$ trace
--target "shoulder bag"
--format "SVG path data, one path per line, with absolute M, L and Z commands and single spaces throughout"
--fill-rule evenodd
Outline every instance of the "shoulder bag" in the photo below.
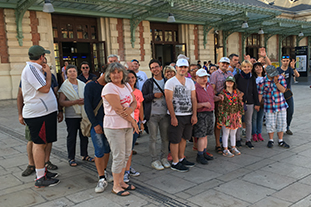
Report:
M 89 137 L 91 136 L 90 133 L 92 125 L 88 118 L 89 117 L 85 117 L 84 119 L 83 117 L 80 123 L 80 128 L 81 132 L 83 135 L 84 136 Z M 96 116 L 98 112 L 98 111 L 101 106 L 103 102 L 103 100 L 101 99 L 94 111 L 94 115 Z

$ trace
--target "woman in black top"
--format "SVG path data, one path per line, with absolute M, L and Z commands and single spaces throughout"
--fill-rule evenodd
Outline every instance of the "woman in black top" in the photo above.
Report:
M 252 68 L 252 64 L 249 60 L 244 60 L 241 65 L 241 71 L 240 73 L 235 75 L 238 90 L 239 90 L 244 93 L 243 99 L 245 112 L 244 117 L 244 121 L 246 125 L 246 143 L 245 143 L 249 148 L 253 149 L 254 147 L 251 142 L 252 122 L 252 116 L 254 108 L 258 111 L 260 108 L 260 106 L 258 98 L 258 93 L 256 84 L 256 80 L 254 76 L 253 77 L 251 72 Z M 237 139 L 237 146 L 240 145 L 240 140 Z M 237 133 L 241 133 L 239 129 Z

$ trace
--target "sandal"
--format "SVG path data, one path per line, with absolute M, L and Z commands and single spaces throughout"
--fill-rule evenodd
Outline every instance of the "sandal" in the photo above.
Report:
M 49 161 L 48 160 L 45 164 L 45 167 L 49 170 L 56 170 L 59 168 L 57 166 L 53 164 Z
M 130 184 L 129 183 L 127 188 L 121 187 L 125 190 L 135 190 L 136 188 L 136 187 Z
M 124 191 L 115 192 L 112 188 L 112 191 L 111 192 L 119 196 L 127 196 L 131 194 L 122 194 L 129 191 L 123 190 Z
M 23 170 L 22 176 L 25 176 L 23 177 L 31 175 L 34 171 L 35 173 L 35 166 L 29 165 L 28 165 L 26 169 L 25 170 L 24 172 Z
M 83 159 L 81 160 L 85 161 L 94 162 L 94 158 L 93 158 L 89 156 L 86 156 L 81 158 Z
M 223 152 L 222 148 L 220 146 L 216 146 L 215 149 L 215 150 L 218 154 L 222 154 Z
M 69 165 L 72 167 L 76 167 L 78 165 L 75 161 L 74 159 L 70 160 L 69 161 Z

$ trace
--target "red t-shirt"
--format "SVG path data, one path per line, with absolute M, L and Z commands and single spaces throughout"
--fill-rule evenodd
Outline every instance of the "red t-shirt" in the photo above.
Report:
M 209 111 L 213 111 L 214 109 L 215 104 L 214 103 L 214 90 L 211 84 L 207 82 L 207 84 L 205 88 L 201 86 L 197 83 L 195 85 L 196 89 L 196 93 L 197 103 L 201 103 L 208 102 L 211 104 L 211 108 L 202 107 L 197 109 L 197 112 Z

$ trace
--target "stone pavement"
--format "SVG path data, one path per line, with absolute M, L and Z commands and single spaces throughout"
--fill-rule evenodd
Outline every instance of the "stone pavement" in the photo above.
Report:
M 19 125 L 15 100 L 0 101 L 0 207 L 35 206 L 129 206 L 179 206 L 183 207 L 190 206 L 237 206 L 241 207 L 248 206 L 278 206 L 282 207 L 289 206 L 299 207 L 306 206 L 311 206 L 311 150 L 310 133 L 311 109 L 310 96 L 311 90 L 308 83 L 300 83 L 293 86 L 295 101 L 295 112 L 291 128 L 294 134 L 293 136 L 285 135 L 284 139 L 291 145 L 291 149 L 283 149 L 276 145 L 271 149 L 266 148 L 267 136 L 264 128 L 263 136 L 266 140 L 262 142 L 254 143 L 255 149 L 241 148 L 242 155 L 231 158 L 226 158 L 214 152 L 214 137 L 209 137 L 208 151 L 214 154 L 215 159 L 205 166 L 197 164 L 188 173 L 181 173 L 166 169 L 162 171 L 157 171 L 151 168 L 150 163 L 151 159 L 148 153 L 148 136 L 144 135 L 138 139 L 139 145 L 134 147 L 138 154 L 133 156 L 132 166 L 142 174 L 138 177 L 130 179 L 137 188 L 130 196 L 120 197 L 111 193 L 111 183 L 104 193 L 97 194 L 93 191 L 97 183 L 97 176 L 94 163 L 79 162 L 79 166 L 75 168 L 69 166 L 66 157 L 66 129 L 64 121 L 58 125 L 58 140 L 53 146 L 51 161 L 59 166 L 60 182 L 57 186 L 40 189 L 34 187 L 34 175 L 22 178 L 21 173 L 27 165 L 26 144 L 24 137 L 24 126 Z M 195 161 L 196 154 L 192 149 L 192 143 L 188 143 L 186 154 L 188 160 Z M 89 149 L 89 154 L 93 155 L 93 147 L 90 140 Z M 77 155 L 79 155 L 79 147 L 77 147 Z

